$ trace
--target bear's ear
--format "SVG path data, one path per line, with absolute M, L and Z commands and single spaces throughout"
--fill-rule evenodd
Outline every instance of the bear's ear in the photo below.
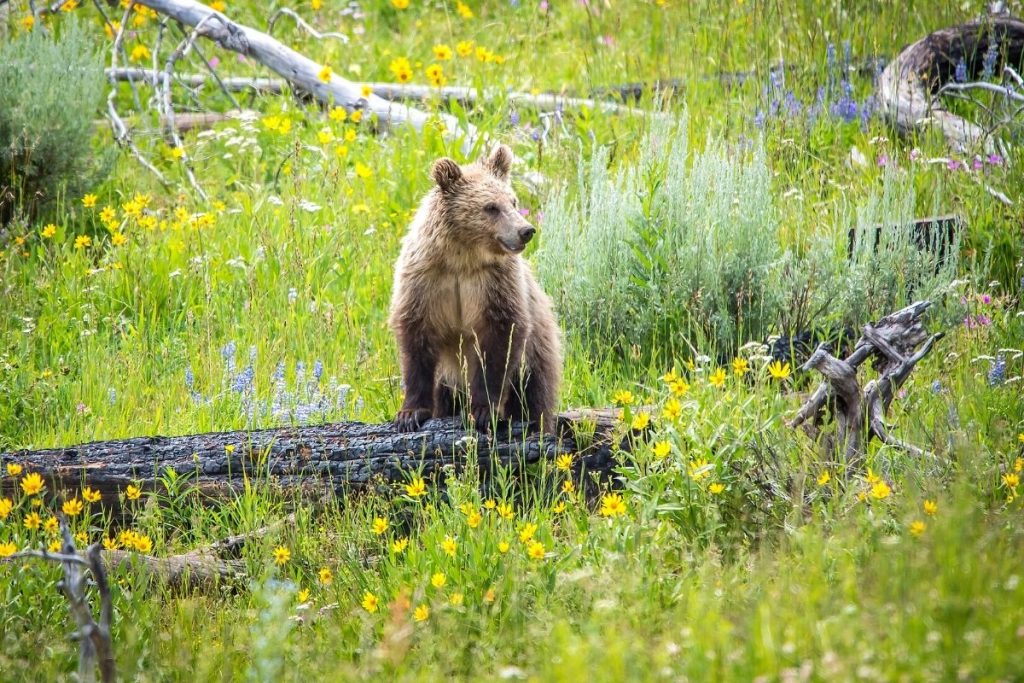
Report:
M 495 176 L 502 180 L 507 180 L 509 175 L 513 159 L 513 152 L 506 144 L 499 144 L 493 151 L 486 161 L 485 164 Z
M 462 171 L 457 162 L 450 158 L 444 157 L 434 162 L 431 173 L 433 180 L 442 191 L 447 192 L 451 190 L 458 182 L 462 177 Z

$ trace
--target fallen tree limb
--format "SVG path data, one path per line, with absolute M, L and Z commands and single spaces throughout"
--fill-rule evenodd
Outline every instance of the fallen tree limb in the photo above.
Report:
M 864 327 L 863 334 L 846 360 L 836 359 L 827 345 L 820 345 L 800 369 L 819 371 L 826 378 L 787 424 L 792 428 L 802 427 L 813 438 L 817 439 L 829 407 L 836 423 L 835 437 L 825 439 L 825 451 L 841 451 L 847 464 L 856 467 L 863 458 L 867 440 L 873 438 L 918 456 L 926 454 L 922 449 L 899 440 L 890 434 L 884 423 L 884 418 L 897 390 L 906 380 L 917 363 L 926 356 L 942 334 L 928 335 L 921 319 L 931 303 L 922 300 Z M 858 367 L 871 357 L 879 376 L 862 389 L 857 379 Z
M 936 126 L 955 149 L 962 152 L 978 147 L 992 148 L 989 131 L 946 110 L 939 99 L 940 92 L 955 76 L 958 64 L 963 61 L 968 78 L 982 73 L 984 57 L 991 47 L 999 52 L 996 64 L 1013 67 L 1020 65 L 1024 56 L 1024 21 L 1008 16 L 991 16 L 980 20 L 936 31 L 907 47 L 884 69 L 878 80 L 876 91 L 881 113 L 902 135 L 929 126 Z
M 0 454 L 0 465 L 15 461 L 27 470 L 41 473 L 52 490 L 76 490 L 86 485 L 101 493 L 104 504 L 119 512 L 126 486 L 133 483 L 149 490 L 163 491 L 160 479 L 171 469 L 203 498 L 212 501 L 228 499 L 244 489 L 255 478 L 283 490 L 318 496 L 331 491 L 340 494 L 381 484 L 404 482 L 412 471 L 442 483 L 450 471 L 461 471 L 471 460 L 477 463 L 485 479 L 497 463 L 516 470 L 563 453 L 576 453 L 576 468 L 606 476 L 616 464 L 614 452 L 622 444 L 614 438 L 616 418 L 611 409 L 562 413 L 560 437 L 525 433 L 523 424 L 500 427 L 494 437 L 465 431 L 457 419 L 430 420 L 419 433 L 397 433 L 390 424 L 347 423 L 167 437 L 144 437 L 92 443 L 70 447 Z M 12 486 L 10 477 L 0 481 Z
M 324 104 L 344 107 L 350 111 L 360 109 L 377 116 L 379 126 L 394 127 L 408 124 L 421 131 L 431 120 L 439 120 L 445 127 L 448 137 L 460 141 L 464 152 L 469 153 L 479 135 L 472 124 L 462 125 L 456 117 L 445 114 L 432 115 L 417 109 L 391 102 L 373 94 L 364 99 L 359 85 L 332 73 L 325 83 L 320 76 L 323 66 L 281 43 L 264 32 L 233 22 L 223 14 L 195 0 L 139 0 L 138 4 L 146 6 L 193 28 L 199 36 L 211 40 L 224 48 L 251 58 L 270 69 L 285 79 L 295 88 L 310 95 Z
M 465 105 L 505 98 L 511 103 L 522 105 L 542 112 L 586 108 L 608 112 L 647 115 L 651 113 L 612 102 L 594 99 L 570 97 L 552 93 L 540 93 L 536 94 L 491 88 L 480 89 L 469 86 L 447 86 L 439 87 L 381 82 L 367 83 L 375 95 L 390 101 L 439 99 L 446 102 L 454 101 Z M 288 82 L 282 79 L 254 77 L 220 77 L 220 85 L 230 91 L 253 91 L 261 93 L 278 94 L 285 92 L 289 87 Z M 106 69 L 107 76 L 118 81 L 155 83 L 160 79 L 161 74 L 150 69 L 131 67 Z M 174 80 L 194 89 L 211 83 L 213 79 L 203 74 L 175 74 Z

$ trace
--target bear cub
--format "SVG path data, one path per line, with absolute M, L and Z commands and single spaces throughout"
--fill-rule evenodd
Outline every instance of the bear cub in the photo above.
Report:
M 404 239 L 396 267 L 389 323 L 397 339 L 406 398 L 393 423 L 399 431 L 416 431 L 429 418 L 455 415 L 456 404 L 466 407 L 476 429 L 489 430 L 493 419 L 530 421 L 553 433 L 562 366 L 560 335 L 551 304 L 521 254 L 537 231 L 517 210 L 518 202 L 508 179 L 513 158 L 510 148 L 501 144 L 487 157 L 463 167 L 447 157 L 435 161 L 431 173 L 435 185 L 422 201 Z

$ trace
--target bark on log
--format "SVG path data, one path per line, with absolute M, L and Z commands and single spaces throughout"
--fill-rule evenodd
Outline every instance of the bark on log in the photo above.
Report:
M 129 483 L 141 483 L 146 490 L 158 487 L 160 477 L 170 470 L 211 502 L 228 498 L 243 490 L 247 478 L 265 481 L 281 489 L 316 495 L 332 491 L 339 494 L 381 484 L 405 482 L 410 472 L 420 471 L 425 478 L 435 477 L 442 484 L 449 466 L 459 472 L 474 457 L 484 478 L 488 476 L 494 463 L 518 469 L 562 453 L 576 453 L 575 464 L 578 469 L 607 476 L 616 463 L 613 453 L 614 435 L 615 413 L 611 410 L 587 410 L 561 414 L 559 437 L 528 433 L 520 423 L 499 427 L 494 437 L 465 431 L 460 419 L 429 420 L 420 432 L 398 433 L 388 424 L 347 423 L 167 437 L 156 436 L 97 442 L 68 447 L 0 454 L 0 466 L 13 461 L 43 476 L 52 492 L 89 486 L 101 493 L 104 504 L 120 510 L 119 496 Z M 0 481 L 10 488 L 10 477 Z
M 980 20 L 936 31 L 905 48 L 881 73 L 876 90 L 881 112 L 902 135 L 930 124 L 938 127 L 951 145 L 961 152 L 980 146 L 992 146 L 986 130 L 946 110 L 938 99 L 938 92 L 943 85 L 953 80 L 957 65 L 963 59 L 969 78 L 982 72 L 984 54 L 994 42 L 1001 54 L 996 66 L 1003 64 L 1019 68 L 1024 56 L 1024 21 L 1008 16 L 991 16 Z
M 445 114 L 432 115 L 414 108 L 391 102 L 372 94 L 364 99 L 359 85 L 334 74 L 325 82 L 319 77 L 323 66 L 281 43 L 264 32 L 233 22 L 223 14 L 195 0 L 138 0 L 138 4 L 143 5 L 168 16 L 190 27 L 198 27 L 198 34 L 225 48 L 253 59 L 277 73 L 298 89 L 326 104 L 341 106 L 351 110 L 362 108 L 376 115 L 382 126 L 398 126 L 409 123 L 420 131 L 434 119 L 443 123 L 449 138 L 460 141 L 464 152 L 469 153 L 477 137 L 477 130 L 470 124 L 462 125 L 456 117 Z

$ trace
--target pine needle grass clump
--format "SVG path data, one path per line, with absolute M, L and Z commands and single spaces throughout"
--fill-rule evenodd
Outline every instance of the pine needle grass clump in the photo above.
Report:
M 756 145 L 748 152 L 736 152 L 711 139 L 703 152 L 691 153 L 685 113 L 675 121 L 656 121 L 644 139 L 637 159 L 611 173 L 608 149 L 598 149 L 580 173 L 578 194 L 572 197 L 565 188 L 555 194 L 545 212 L 543 247 L 537 253 L 538 272 L 554 300 L 564 325 L 598 343 L 639 344 L 648 348 L 667 344 L 673 348 L 712 347 L 728 352 L 744 340 L 763 336 L 775 322 L 780 298 L 771 285 L 771 276 L 782 255 L 777 235 L 778 222 L 763 147 Z
M 57 38 L 38 29 L 26 32 L 0 44 L 0 226 L 21 214 L 30 219 L 52 210 L 60 195 L 78 197 L 85 189 L 94 187 L 103 165 L 94 155 L 91 141 L 94 129 L 93 122 L 104 94 L 103 62 L 94 42 L 73 22 L 68 22 Z

